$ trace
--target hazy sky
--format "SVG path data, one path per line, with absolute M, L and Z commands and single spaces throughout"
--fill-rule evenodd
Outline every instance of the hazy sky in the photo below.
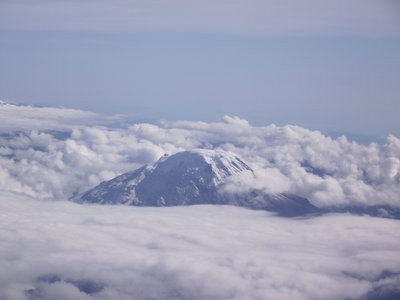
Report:
M 103 112 L 137 114 L 145 118 L 164 119 L 216 120 L 226 114 L 240 116 L 255 124 L 294 124 L 329 131 L 347 131 L 375 135 L 391 133 L 400 135 L 400 4 L 394 0 L 357 0 L 351 1 L 289 0 L 203 0 L 194 1 L 172 0 L 98 1 L 2 0 L 0 4 L 0 98 L 7 101 L 79 108 Z

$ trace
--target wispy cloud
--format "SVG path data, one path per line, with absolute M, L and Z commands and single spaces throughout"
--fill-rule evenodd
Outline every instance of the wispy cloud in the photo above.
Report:
M 190 32 L 217 33 L 241 35 L 285 35 L 378 36 L 398 36 L 400 32 L 399 11 L 396 1 L 386 0 L 327 1 L 309 0 L 294 1 L 280 0 L 239 0 L 195 1 L 173 0 L 161 1 L 149 0 L 83 1 L 51 1 L 47 0 L 31 1 L 27 0 L 11 1 L 6 0 L 0 4 L 1 11 L 0 26 L 1 30 L 68 31 L 170 32 Z
M 42 130 L 68 130 L 82 126 L 97 125 L 109 125 L 115 123 L 123 122 L 126 118 L 120 115 L 102 115 L 97 113 L 75 109 L 71 109 L 58 107 L 45 107 L 25 105 L 19 105 L 11 104 L 0 100 L 0 116 L 1 120 L 0 127 L 0 133 L 3 133 L 19 131 Z

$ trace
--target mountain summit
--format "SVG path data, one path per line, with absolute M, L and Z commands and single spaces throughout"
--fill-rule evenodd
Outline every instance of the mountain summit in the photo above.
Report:
M 170 156 L 165 155 L 155 163 L 121 175 L 109 181 L 102 183 L 82 196 L 82 202 L 90 202 L 114 204 L 119 203 L 143 206 L 164 206 L 197 204 L 214 203 L 218 203 L 217 187 L 223 182 L 226 177 L 234 175 L 246 170 L 251 170 L 251 168 L 239 158 L 231 153 L 223 151 L 199 149 L 200 150 L 183 151 Z
M 246 163 L 233 153 L 220 150 L 197 149 L 177 153 L 171 156 L 165 155 L 155 163 L 121 175 L 109 181 L 104 182 L 84 194 L 78 202 L 109 204 L 123 204 L 139 206 L 170 206 L 204 204 L 228 204 L 275 211 L 283 215 L 301 215 L 319 210 L 306 199 L 292 195 L 282 194 L 266 194 L 261 191 L 251 190 L 242 195 L 231 195 L 221 192 L 220 188 L 227 177 L 236 175 L 242 172 L 252 170 Z

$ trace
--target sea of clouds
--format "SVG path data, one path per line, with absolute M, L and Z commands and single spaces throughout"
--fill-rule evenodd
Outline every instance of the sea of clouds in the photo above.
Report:
M 71 300 L 116 299 L 121 300 L 178 299 L 182 300 L 213 299 L 307 300 L 318 299 L 330 300 L 347 299 L 396 299 L 386 297 L 400 294 L 400 234 L 398 220 L 341 214 L 329 215 L 306 219 L 294 219 L 278 217 L 268 212 L 251 210 L 230 206 L 197 206 L 152 208 L 115 206 L 83 205 L 65 201 L 39 201 L 10 193 L 0 192 L 0 300 Z
M 222 149 L 234 152 L 253 168 L 254 172 L 245 172 L 229 179 L 224 188 L 227 192 L 240 193 L 249 188 L 255 188 L 274 193 L 288 192 L 305 197 L 317 206 L 370 205 L 387 204 L 400 208 L 400 139 L 392 135 L 388 136 L 385 144 L 360 145 L 343 137 L 333 139 L 317 131 L 312 131 L 296 126 L 278 126 L 272 125 L 257 127 L 240 118 L 226 116 L 219 122 L 196 122 L 190 121 L 160 122 L 156 124 L 140 123 L 116 127 L 106 126 L 107 122 L 115 121 L 117 117 L 103 117 L 94 113 L 68 109 L 44 108 L 3 104 L 0 108 L 0 190 L 19 192 L 42 199 L 68 199 L 84 192 L 103 181 L 157 160 L 165 153 L 172 154 L 178 151 L 196 148 Z
M 254 169 L 254 173 L 245 172 L 229 179 L 223 188 L 228 192 L 239 193 L 249 188 L 255 188 L 274 193 L 289 192 L 306 197 L 318 206 L 364 205 L 388 204 L 400 208 L 400 139 L 390 135 L 385 144 L 360 145 L 343 137 L 333 139 L 318 132 L 295 126 L 274 126 L 256 127 L 237 117 L 224 117 L 221 121 L 211 123 L 187 121 L 131 124 L 117 127 L 108 125 L 119 121 L 118 117 L 105 117 L 94 113 L 54 108 L 41 108 L 0 103 L 0 300 L 28 300 L 133 299 L 137 300 L 164 299 L 226 299 L 339 300 L 343 299 L 374 300 L 400 296 L 400 220 L 342 214 L 331 214 L 309 218 L 283 218 L 268 212 L 229 206 L 202 206 L 150 208 L 118 206 L 80 205 L 66 200 L 82 193 L 102 181 L 156 160 L 164 154 L 195 148 L 223 149 L 236 153 Z

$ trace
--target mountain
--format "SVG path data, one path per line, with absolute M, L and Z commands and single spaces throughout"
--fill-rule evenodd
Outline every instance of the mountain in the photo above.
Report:
M 109 181 L 104 182 L 85 193 L 78 201 L 82 203 L 121 204 L 140 206 L 170 206 L 204 204 L 227 204 L 247 207 L 257 209 L 263 209 L 276 212 L 282 215 L 293 216 L 319 212 L 318 208 L 314 206 L 306 199 L 291 194 L 267 194 L 258 190 L 250 190 L 242 195 L 231 195 L 221 192 L 220 188 L 227 177 L 234 176 L 244 171 L 252 172 L 251 168 L 237 156 L 228 151 L 199 149 L 180 152 L 170 156 L 165 155 L 155 163 L 121 175 Z
M 382 205 L 363 206 L 359 205 L 348 205 L 340 207 L 328 207 L 324 209 L 324 212 L 329 213 L 348 213 L 356 215 L 367 215 L 377 217 L 396 219 L 400 219 L 400 208 L 384 204 Z

